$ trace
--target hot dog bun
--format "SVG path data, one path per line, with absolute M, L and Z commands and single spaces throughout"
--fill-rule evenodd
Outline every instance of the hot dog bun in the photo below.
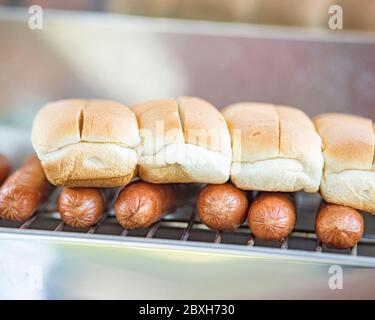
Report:
M 262 240 L 271 241 L 279 241 L 288 236 L 295 226 L 296 220 L 296 210 L 293 199 L 290 195 L 283 193 L 268 193 L 264 192 L 257 196 L 253 203 L 251 205 L 248 214 L 248 223 L 251 230 L 255 237 Z
M 244 221 L 246 217 L 248 208 L 249 206 L 246 194 L 244 191 L 237 189 L 232 183 L 224 183 L 226 184 L 214 185 L 206 185 L 201 191 L 197 200 L 197 212 L 200 218 L 201 222 L 208 226 L 209 228 L 222 231 L 237 229 Z
M 166 99 L 147 102 L 135 105 L 132 108 L 137 117 L 140 128 L 140 133 L 142 141 L 139 150 L 139 175 L 142 180 L 154 183 L 224 183 L 229 179 L 231 156 L 231 147 L 229 133 L 225 121 L 219 111 L 209 103 L 201 99 L 190 97 L 180 97 L 176 99 Z
M 233 151 L 233 160 L 231 168 L 231 180 L 238 188 L 248 190 L 294 192 L 299 191 L 314 192 L 318 191 L 322 175 L 323 159 L 321 148 L 321 140 L 311 121 L 303 111 L 291 107 L 254 103 L 239 103 L 227 107 L 222 111 L 227 122 L 231 135 Z
M 140 142 L 137 122 L 133 113 L 125 106 L 112 101 L 98 100 L 62 100 L 48 104 L 39 111 L 34 120 L 32 131 L 32 144 L 40 159 L 48 179 L 52 184 L 60 186 L 83 187 L 116 187 L 128 184 L 134 175 L 137 162 L 136 145 Z
M 375 140 L 374 125 L 373 120 L 352 115 L 333 113 L 328 113 L 317 116 L 313 120 L 318 132 L 323 139 L 325 164 L 322 182 L 320 189 L 321 194 L 325 201 L 330 203 L 352 207 L 361 210 L 367 211 L 375 214 L 375 178 L 374 145 Z
M 320 241 L 330 247 L 341 249 L 345 249 L 353 247 L 361 239 L 364 229 L 364 220 L 362 215 L 356 210 L 352 208 L 338 205 L 327 204 L 323 204 L 317 213 L 315 224 L 315 231 Z

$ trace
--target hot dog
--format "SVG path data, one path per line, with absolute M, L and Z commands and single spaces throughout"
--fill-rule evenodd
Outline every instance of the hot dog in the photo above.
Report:
M 8 178 L 0 189 L 0 217 L 7 220 L 20 221 L 24 221 L 31 217 L 43 201 L 46 200 L 51 190 L 51 186 L 46 178 L 39 160 L 36 156 L 29 156 L 20 168 L 8 177 Z
M 144 228 L 149 226 L 160 219 L 177 205 L 178 195 L 177 185 L 167 184 L 152 184 L 141 181 L 137 181 L 130 184 L 123 189 L 116 200 L 114 208 L 116 217 L 119 223 L 126 229 L 133 229 Z
M 296 221 L 296 208 L 293 199 L 289 194 L 283 193 L 276 193 L 272 192 L 268 193 L 263 192 L 259 194 L 251 205 L 248 214 L 248 223 L 251 230 L 255 237 L 261 240 L 272 241 L 279 241 L 288 236 L 293 229 Z
M 75 228 L 87 228 L 94 225 L 103 217 L 105 205 L 105 200 L 101 189 L 91 188 L 73 188 L 65 187 L 59 196 L 57 205 L 61 218 L 65 224 Z
M 248 205 L 248 200 L 245 192 L 237 188 L 230 183 L 216 185 L 210 184 L 205 186 L 200 193 L 197 200 L 197 211 L 201 221 L 203 223 L 212 229 L 223 231 L 237 229 L 245 220 L 249 204 Z
M 9 161 L 4 155 L 0 154 L 0 184 L 2 184 L 9 174 L 11 169 L 11 165 Z
M 315 231 L 320 241 L 330 247 L 341 249 L 347 249 L 355 246 L 362 236 L 364 229 L 364 220 L 362 215 L 356 210 L 349 207 L 338 205 L 334 205 L 325 203 L 320 208 L 317 214 L 315 222 Z

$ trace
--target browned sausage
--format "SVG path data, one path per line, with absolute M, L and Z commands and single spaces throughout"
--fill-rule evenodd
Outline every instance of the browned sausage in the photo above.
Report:
M 318 211 L 315 222 L 315 231 L 320 241 L 330 247 L 340 249 L 347 249 L 355 246 L 362 236 L 364 229 L 364 220 L 362 215 L 356 210 L 349 207 L 329 204 L 323 204 Z
M 75 228 L 87 228 L 94 225 L 103 217 L 105 205 L 105 200 L 102 192 L 100 189 L 92 188 L 73 188 L 65 187 L 58 198 L 58 210 L 64 223 Z
M 175 185 L 165 184 L 152 184 L 141 181 L 137 181 L 130 184 L 123 189 L 116 200 L 114 208 L 116 217 L 118 221 L 124 228 L 129 229 L 145 228 L 149 226 L 160 219 L 177 205 L 178 193 Z
M 36 156 L 29 156 L 18 170 L 11 174 L 0 189 L 0 217 L 4 219 L 16 221 L 24 221 L 31 217 L 43 201 L 46 200 L 51 190 L 51 186 L 46 178 L 39 160 Z
M 248 200 L 245 192 L 237 188 L 233 184 L 229 183 L 215 185 L 213 184 L 209 184 L 202 188 L 197 200 L 197 212 L 200 218 L 201 222 L 208 226 L 211 229 L 223 231 L 237 229 L 245 220 L 249 204 L 248 205 Z
M 251 230 L 255 237 L 261 240 L 272 241 L 279 241 L 288 236 L 295 226 L 296 220 L 296 208 L 292 197 L 288 194 L 284 193 L 265 192 L 259 194 L 251 205 L 248 214 L 248 223 Z
M 4 155 L 0 154 L 0 184 L 2 184 L 8 176 L 10 172 L 11 168 L 11 165 L 9 161 Z

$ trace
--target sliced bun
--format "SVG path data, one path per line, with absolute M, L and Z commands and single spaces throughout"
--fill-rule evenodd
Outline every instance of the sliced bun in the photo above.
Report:
M 241 103 L 227 106 L 223 111 L 224 118 L 227 122 L 232 141 L 233 155 L 233 160 L 231 168 L 231 180 L 239 189 L 252 190 L 288 192 L 304 191 L 309 192 L 318 192 L 321 179 L 323 166 L 322 145 L 321 140 L 315 129 L 313 124 L 305 113 L 292 107 L 255 103 Z
M 350 115 L 334 113 L 327 113 L 318 116 L 313 119 L 315 126 L 323 141 L 324 147 L 323 153 L 325 161 L 325 166 L 320 191 L 324 200 L 330 203 L 352 207 L 361 210 L 375 213 L 375 180 L 374 145 L 375 141 L 374 124 L 371 119 Z
M 231 144 L 228 130 L 224 118 L 216 108 L 204 100 L 192 97 L 180 97 L 176 99 L 166 99 L 147 102 L 135 105 L 132 109 L 137 117 L 140 129 L 141 143 L 138 149 L 139 159 L 139 175 L 142 180 L 154 183 L 224 183 L 229 179 L 231 159 Z
M 55 185 L 77 187 L 115 187 L 129 183 L 135 173 L 137 161 L 136 147 L 140 141 L 137 122 L 134 114 L 126 106 L 112 101 L 102 100 L 93 100 L 73 99 L 53 102 L 48 104 L 39 111 L 34 120 L 32 131 L 32 144 L 42 164 L 49 181 Z

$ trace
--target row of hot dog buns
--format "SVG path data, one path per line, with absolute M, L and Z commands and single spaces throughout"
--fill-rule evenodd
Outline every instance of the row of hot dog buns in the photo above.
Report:
M 115 199 L 113 206 L 117 221 L 126 229 L 136 229 L 149 227 L 179 206 L 184 204 L 192 198 L 197 198 L 195 206 L 199 219 L 211 229 L 222 231 L 232 231 L 238 228 L 246 219 L 253 235 L 258 239 L 269 241 L 280 241 L 291 233 L 296 223 L 297 214 L 293 195 L 288 193 L 272 192 L 262 192 L 253 200 L 252 193 L 239 189 L 229 182 L 222 184 L 208 184 L 201 189 L 194 184 L 154 184 L 141 181 L 136 181 L 124 187 Z M 10 164 L 5 157 L 0 156 L 0 173 L 2 185 L 0 189 L 0 218 L 15 221 L 24 221 L 30 218 L 50 195 L 52 188 L 45 176 L 39 160 L 34 156 L 28 157 L 20 168 L 7 177 L 10 171 Z M 64 223 L 75 228 L 90 228 L 104 218 L 106 204 L 108 204 L 112 189 L 90 188 L 76 188 L 64 187 L 60 193 L 57 202 L 57 208 Z M 316 215 L 315 230 L 319 239 L 328 246 L 343 249 L 353 247 L 361 238 L 364 227 L 364 223 L 362 215 L 354 209 L 342 206 L 323 204 Z
M 221 112 L 204 100 L 191 97 L 181 97 L 177 99 L 163 99 L 138 104 L 129 108 L 113 101 L 91 100 L 64 100 L 51 103 L 42 108 L 35 118 L 32 131 L 32 143 L 49 181 L 54 185 L 77 187 L 116 187 L 126 185 L 136 174 L 144 181 L 155 183 L 203 183 L 220 184 L 230 180 L 237 187 L 244 190 L 291 192 L 301 191 L 312 192 L 320 191 L 324 199 L 328 202 L 375 213 L 375 202 L 374 125 L 372 120 L 356 116 L 331 113 L 320 115 L 311 120 L 302 110 L 290 107 L 255 103 L 244 103 L 228 106 Z

